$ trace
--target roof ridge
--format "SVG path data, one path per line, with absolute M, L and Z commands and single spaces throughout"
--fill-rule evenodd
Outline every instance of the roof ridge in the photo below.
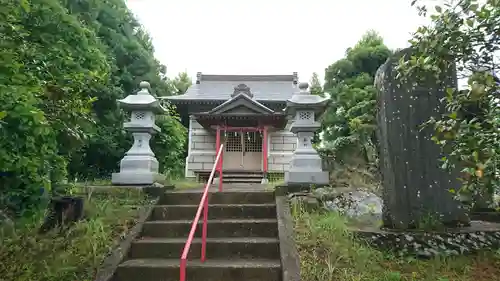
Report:
M 275 74 L 277 75 L 263 74 L 242 75 L 236 74 L 233 75 L 229 74 L 203 74 L 198 71 L 197 76 L 196 84 L 198 84 L 202 81 L 224 81 L 231 82 L 238 81 L 245 82 L 243 81 L 274 82 L 286 82 L 288 81 L 297 84 L 298 82 L 298 75 L 296 71 L 291 74 Z

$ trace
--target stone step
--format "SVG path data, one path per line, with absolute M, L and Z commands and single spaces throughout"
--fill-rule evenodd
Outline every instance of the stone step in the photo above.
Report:
M 263 176 L 261 172 L 260 174 L 254 173 L 223 173 L 223 177 L 230 178 L 262 178 Z
M 262 179 L 262 177 L 258 178 L 253 178 L 240 177 L 236 178 L 223 178 L 223 182 L 231 184 L 232 183 L 261 183 Z
M 279 259 L 279 242 L 277 238 L 261 237 L 250 238 L 242 237 L 225 237 L 221 238 L 207 238 L 206 251 L 206 255 L 207 259 L 219 258 L 226 259 L 248 258 Z M 129 255 L 129 259 L 160 258 L 179 258 L 184 248 L 187 239 L 185 238 L 145 238 L 134 241 L 130 248 Z M 199 259 L 201 254 L 201 238 L 195 238 L 192 243 L 188 257 L 190 260 Z
M 277 281 L 281 280 L 281 265 L 279 260 L 239 259 L 208 259 L 204 262 L 196 261 L 188 261 L 186 273 L 186 280 L 191 281 Z M 179 281 L 180 259 L 133 259 L 120 264 L 113 277 L 112 281 Z
M 243 204 L 255 204 L 274 203 L 275 201 L 273 191 L 230 191 L 218 192 L 214 190 L 209 193 L 209 204 L 236 204 L 238 203 Z M 199 205 L 202 196 L 201 192 L 186 191 L 184 192 L 169 192 L 165 193 L 160 200 L 159 205 Z
M 268 203 L 266 204 L 231 204 L 227 205 L 221 204 L 209 204 L 209 212 L 208 210 L 209 219 L 244 218 L 276 218 L 276 204 Z M 158 205 L 154 207 L 150 220 L 192 219 L 193 219 L 197 211 L 198 205 Z
M 228 184 L 237 183 L 261 183 L 263 177 L 262 173 L 227 173 L 223 174 L 223 182 Z
M 208 220 L 208 236 L 213 238 L 224 237 L 277 237 L 278 233 L 276 219 L 219 219 L 215 220 Z M 192 224 L 192 219 L 188 220 L 151 221 L 144 222 L 142 233 L 143 237 L 187 238 Z M 202 227 L 202 220 L 201 218 L 194 237 L 201 237 Z

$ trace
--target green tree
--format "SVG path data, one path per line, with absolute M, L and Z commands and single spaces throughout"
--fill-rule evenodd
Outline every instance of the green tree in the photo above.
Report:
M 86 145 L 71 160 L 70 171 L 72 176 L 89 179 L 109 177 L 112 172 L 117 170 L 120 160 L 131 145 L 131 137 L 121 128 L 126 117 L 117 106 L 116 100 L 124 97 L 135 92 L 140 82 L 144 80 L 150 82 L 154 94 L 161 96 L 175 94 L 175 88 L 166 76 L 166 67 L 158 62 L 154 57 L 154 50 L 151 38 L 129 10 L 123 0 L 94 0 L 89 2 L 85 1 L 66 1 L 66 6 L 70 12 L 82 21 L 100 37 L 105 47 L 108 63 L 113 66 L 112 70 L 111 83 L 103 86 L 100 90 L 93 93 L 97 100 L 93 107 L 96 121 L 96 125 Z M 174 149 L 178 142 L 183 143 L 178 138 L 185 138 L 184 133 L 180 129 L 163 133 L 176 133 L 182 134 L 167 138 L 163 138 L 161 133 L 158 138 L 172 143 L 163 143 L 166 147 Z M 170 122 L 177 119 L 168 120 L 164 118 L 158 118 L 158 127 L 171 126 Z M 163 148 L 161 153 L 156 153 L 158 158 L 172 157 L 176 153 L 168 153 Z M 167 163 L 179 163 L 174 158 Z
M 461 195 L 469 197 L 486 192 L 490 194 L 499 188 L 498 169 L 500 150 L 500 105 L 498 99 L 500 81 L 493 74 L 498 72 L 498 63 L 495 56 L 500 49 L 500 0 L 477 1 L 473 0 L 452 0 L 444 6 L 433 6 L 434 13 L 430 17 L 431 25 L 419 27 L 411 42 L 416 54 L 408 62 L 401 61 L 399 66 L 400 78 L 415 77 L 426 79 L 424 73 L 434 73 L 438 78 L 441 70 L 456 67 L 460 77 L 468 77 L 466 89 L 448 88 L 445 101 L 446 112 L 439 118 L 429 120 L 426 124 L 434 127 L 436 133 L 433 140 L 441 146 L 449 157 L 442 157 L 444 170 L 458 165 L 462 170 L 463 187 L 459 191 Z M 422 15 L 428 15 L 428 6 L 417 7 Z
M 166 67 L 156 60 L 150 37 L 133 16 L 122 0 L 91 0 L 87 1 L 47 0 L 16 1 L 0 0 L 0 101 L 0 208 L 19 212 L 34 206 L 40 201 L 42 187 L 47 190 L 67 176 L 89 179 L 107 177 L 118 168 L 119 160 L 131 145 L 130 136 L 124 132 L 122 125 L 126 117 L 115 101 L 137 90 L 139 82 L 143 80 L 149 81 L 156 95 L 169 95 L 174 93 L 174 86 L 166 76 Z M 159 117 L 158 125 L 162 130 L 153 143 L 163 171 L 179 173 L 183 158 L 183 149 L 186 137 L 185 128 L 181 126 L 176 116 L 169 114 Z
M 188 76 L 187 72 L 180 72 L 172 81 L 173 85 L 175 88 L 175 94 L 180 95 L 184 94 L 187 90 L 192 84 L 192 79 Z
M 50 188 L 50 182 L 60 180 L 65 176 L 67 159 L 83 144 L 87 136 L 88 128 L 93 126 L 91 106 L 94 99 L 92 94 L 108 81 L 110 68 L 96 35 L 68 13 L 58 0 L 11 1 L 0 0 L 0 38 L 1 42 L 0 61 L 0 112 L 4 112 L 3 124 L 0 130 L 0 170 L 3 174 L 0 178 L 0 198 L 2 207 L 18 211 L 34 206 L 40 197 L 40 188 Z
M 361 160 L 365 163 L 373 162 L 375 158 L 375 152 L 376 140 L 375 136 L 376 108 L 376 92 L 373 84 L 376 71 L 387 59 L 392 52 L 384 45 L 383 40 L 375 31 L 368 31 L 354 47 L 347 49 L 345 57 L 329 66 L 325 71 L 325 79 L 324 90 L 330 95 L 331 103 L 324 115 L 322 123 L 323 137 L 325 144 L 325 148 L 330 150 L 338 162 L 345 162 L 349 159 L 354 160 Z M 351 157 L 357 154 L 358 157 Z
M 310 80 L 310 87 L 309 89 L 311 94 L 316 95 L 318 95 L 324 97 L 324 93 L 323 88 L 317 73 L 315 72 L 314 71 Z

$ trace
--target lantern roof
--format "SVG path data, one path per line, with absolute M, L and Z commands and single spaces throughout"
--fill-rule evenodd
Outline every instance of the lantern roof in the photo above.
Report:
M 300 91 L 295 93 L 291 98 L 287 100 L 287 106 L 285 110 L 287 115 L 294 115 L 297 110 L 310 110 L 316 112 L 316 118 L 320 116 L 325 110 L 328 104 L 329 100 L 328 98 L 324 98 L 317 95 L 313 95 L 308 91 L 309 85 L 307 82 L 304 82 L 299 84 Z
M 163 113 L 164 111 L 159 102 L 154 96 L 150 94 L 150 84 L 146 81 L 142 81 L 140 84 L 140 90 L 135 94 L 131 94 L 124 98 L 125 99 L 117 100 L 122 108 L 133 111 L 134 110 L 152 111 L 156 113 Z

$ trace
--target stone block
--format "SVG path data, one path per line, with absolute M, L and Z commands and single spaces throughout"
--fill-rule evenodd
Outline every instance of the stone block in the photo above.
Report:
M 207 151 L 195 151 L 190 153 L 191 156 L 211 156 L 215 157 L 215 154 L 216 156 L 215 150 L 209 150 Z
M 193 163 L 188 163 L 188 168 L 186 169 L 191 170 L 201 170 L 203 169 L 203 165 L 204 164 L 195 162 Z
M 203 135 L 192 135 L 191 138 L 192 143 L 201 142 L 205 142 L 205 136 Z
M 272 136 L 271 139 L 271 144 L 280 144 L 284 143 L 283 141 L 283 137 L 281 136 Z
M 210 163 L 202 163 L 203 169 L 204 170 L 211 170 L 213 167 L 214 166 L 214 162 Z
M 204 138 L 204 142 L 210 143 L 214 143 L 215 145 L 216 141 L 216 137 L 213 135 L 206 135 Z
M 288 152 L 292 152 L 295 150 L 296 146 L 296 144 L 294 143 L 273 143 L 272 146 L 272 150 L 274 151 L 283 152 L 287 151 Z
M 272 146 L 271 150 L 272 149 L 274 151 L 283 151 L 284 149 L 284 144 L 282 143 L 273 143 Z
M 297 142 L 297 138 L 296 136 L 292 134 L 292 135 L 283 136 L 283 143 L 288 144 L 296 144 Z
M 268 170 L 271 172 L 284 172 L 284 165 L 282 164 L 269 164 L 268 166 Z
M 192 136 L 206 136 L 210 134 L 204 129 L 192 129 Z
M 273 156 L 271 159 L 273 164 L 289 164 L 291 160 L 291 157 L 289 156 Z
M 129 171 L 144 171 L 156 173 L 158 172 L 158 162 L 154 156 L 146 155 L 126 155 L 120 162 L 120 172 Z
M 199 150 L 215 150 L 215 143 L 201 143 L 197 142 L 193 144 L 193 148 Z
M 156 182 L 164 180 L 165 176 L 154 172 L 142 171 L 123 171 L 125 172 L 113 173 L 112 176 L 112 184 L 115 185 L 151 185 Z
M 194 155 L 193 158 L 194 159 L 193 162 L 210 163 L 214 163 L 215 161 L 215 156 L 198 155 Z
M 195 120 L 191 120 L 191 128 L 198 129 L 204 129 L 203 126 L 196 121 Z
M 285 184 L 308 184 L 327 185 L 329 182 L 329 173 L 322 171 L 295 171 L 291 172 L 285 172 Z

